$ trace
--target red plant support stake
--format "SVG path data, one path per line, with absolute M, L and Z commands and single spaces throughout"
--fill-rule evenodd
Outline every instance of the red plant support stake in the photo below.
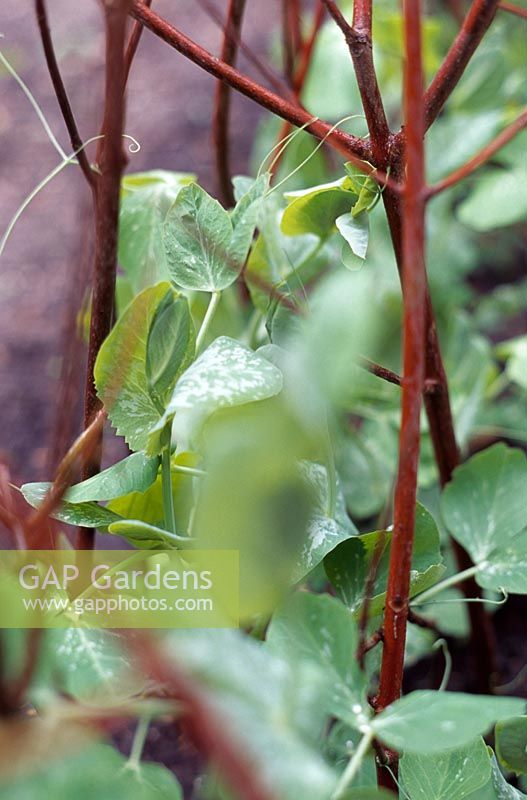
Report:
M 96 358 L 103 341 L 110 332 L 113 319 L 117 256 L 117 242 L 121 175 L 125 164 L 122 139 L 124 121 L 126 68 L 125 59 L 125 40 L 127 16 L 130 4 L 128 0 L 105 0 L 104 5 L 106 32 L 106 75 L 101 172 L 97 185 L 96 208 L 96 236 L 92 304 L 84 410 L 84 426 L 89 427 L 101 405 L 96 393 L 93 375 Z M 77 542 L 78 549 L 93 549 L 95 533 L 90 529 L 80 529 Z M 100 451 L 83 470 L 83 477 L 87 478 L 99 470 Z
M 230 86 L 219 80 L 216 87 L 215 108 L 213 118 L 213 140 L 215 148 L 216 166 L 219 188 L 222 200 L 226 207 L 232 207 L 235 203 L 234 193 L 231 181 L 230 153 L 229 146 Z M 229 0 L 229 4 L 221 54 L 222 61 L 232 66 L 235 64 L 238 48 L 238 44 L 244 12 L 247 0 Z
M 493 20 L 498 6 L 498 0 L 474 0 L 463 24 L 446 57 L 426 93 L 425 100 L 426 130 L 439 114 L 449 96 L 457 85 L 464 72 L 467 65 Z
M 421 40 L 421 0 L 404 0 L 403 7 L 405 47 L 404 80 L 404 109 L 406 140 L 405 152 L 406 174 L 402 202 L 402 238 L 403 338 L 402 416 L 399 443 L 399 462 L 394 501 L 394 522 L 384 622 L 384 644 L 377 707 L 380 712 L 401 695 L 409 599 L 409 591 L 414 531 L 420 440 L 420 420 L 425 364 L 425 314 L 426 282 L 425 259 L 425 209 L 424 118 L 424 81 Z M 378 773 L 379 784 L 396 792 L 397 788 L 390 773 L 380 765 Z

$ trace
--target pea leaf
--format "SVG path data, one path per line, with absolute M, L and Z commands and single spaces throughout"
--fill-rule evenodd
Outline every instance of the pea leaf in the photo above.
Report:
M 307 538 L 295 574 L 296 580 L 301 580 L 313 569 L 340 543 L 359 533 L 348 516 L 343 496 L 339 486 L 337 486 L 336 510 L 334 518 L 328 515 L 328 479 L 327 469 L 320 464 L 313 462 L 303 462 L 302 467 L 313 492 L 315 500 L 315 509 L 308 523 Z
M 498 169 L 488 169 L 484 175 L 479 177 L 468 197 L 461 204 L 458 209 L 459 219 L 467 226 L 479 232 L 484 232 L 521 222 L 527 218 L 527 199 L 524 189 L 527 178 L 527 169 L 522 165 L 510 170 Z
M 253 614 L 270 614 L 298 578 L 298 565 L 306 540 L 306 531 L 313 504 L 312 492 L 299 465 L 299 456 L 304 454 L 307 447 L 305 434 L 294 427 L 281 403 L 281 397 L 266 402 L 249 404 L 214 415 L 208 422 L 202 434 L 207 476 L 200 480 L 200 493 L 192 528 L 198 548 L 238 550 L 240 555 L 240 612 L 242 619 L 250 619 Z
M 153 484 L 144 492 L 132 492 L 110 501 L 106 507 L 118 515 L 118 519 L 113 521 L 130 520 L 138 520 L 163 530 L 165 518 L 163 503 L 162 477 L 160 472 Z M 194 503 L 193 490 L 194 479 L 185 473 L 172 469 L 171 480 L 178 530 L 182 531 L 187 529 L 192 507 Z M 176 457 L 172 456 L 172 466 L 194 466 L 196 462 L 196 457 L 188 453 L 181 453 Z
M 113 522 L 119 521 L 120 517 L 110 510 L 93 502 L 84 502 L 72 503 L 63 501 L 51 514 L 53 518 L 73 526 L 92 527 L 103 531 Z M 52 484 L 48 482 L 24 484 L 21 488 L 21 492 L 28 503 L 37 509 L 43 501 Z
M 0 780 L 0 791 L 4 800 L 16 800 L 22 797 L 26 800 L 39 800 L 43 797 L 53 797 L 57 800 L 69 800 L 73 797 L 81 798 L 96 797 L 100 800 L 184 800 L 180 786 L 168 769 L 156 764 L 141 764 L 138 769 L 127 768 L 126 758 L 108 745 L 98 744 L 73 755 L 69 754 L 67 759 L 51 759 L 43 766 L 33 773 L 11 781 Z
M 291 236 L 308 233 L 316 235 L 323 240 L 334 230 L 337 218 L 350 211 L 358 196 L 351 189 L 351 181 L 348 176 L 329 183 L 303 190 L 287 193 L 286 198 L 292 202 L 286 207 L 281 223 L 281 228 L 284 233 Z
M 364 210 L 361 214 L 355 216 L 350 212 L 337 217 L 335 221 L 337 228 L 342 236 L 348 244 L 353 254 L 362 259 L 366 258 L 369 239 L 369 219 L 367 214 Z
M 146 374 L 150 395 L 159 402 L 159 406 L 163 411 L 176 378 L 190 365 L 195 353 L 195 334 L 187 299 L 169 290 L 156 309 L 148 335 L 146 354 Z
M 485 561 L 478 564 L 478 570 L 475 577 L 478 583 L 484 588 L 496 591 L 504 591 L 516 594 L 527 594 L 527 530 L 512 539 L 511 543 L 492 552 Z
M 230 215 L 220 204 L 195 183 L 184 188 L 167 214 L 164 229 L 164 244 L 171 276 L 175 283 L 184 288 L 213 292 L 224 290 L 234 282 L 240 273 L 248 254 L 256 226 L 260 202 L 268 186 L 268 176 L 262 175 L 241 199 Z
M 95 630 L 80 627 L 65 629 L 46 630 L 35 680 L 37 693 L 40 688 L 48 689 L 50 683 L 66 694 L 85 704 L 98 705 L 116 705 L 129 698 L 142 689 L 145 680 L 134 669 L 118 634 L 105 630 Z
M 163 416 L 154 429 L 154 433 L 164 427 L 175 414 L 174 436 L 178 442 L 187 443 L 207 416 L 221 408 L 231 407 L 267 398 L 277 394 L 282 388 L 282 374 L 279 369 L 264 358 L 237 341 L 228 337 L 222 336 L 215 340 L 183 374 L 179 379 Z
M 432 755 L 418 755 L 406 753 L 400 763 L 400 772 L 403 785 L 411 800 L 461 800 L 487 783 L 491 774 L 490 760 L 485 742 L 479 738 L 465 746 Z
M 388 531 L 376 531 L 357 536 L 342 543 L 325 558 L 324 564 L 327 575 L 339 596 L 354 614 L 358 614 L 363 605 L 365 581 L 378 547 L 381 547 L 381 557 L 377 570 L 373 596 L 370 601 L 369 612 L 372 616 L 382 612 L 386 597 L 386 589 L 389 566 L 389 556 L 392 533 Z M 410 587 L 410 596 L 414 596 L 435 583 L 443 572 L 439 533 L 433 517 L 422 505 L 418 504 L 416 510 L 416 523 Z
M 498 722 L 495 729 L 496 751 L 498 759 L 507 771 L 515 772 L 517 774 L 523 774 L 527 773 L 527 716 L 515 716 Z
M 183 186 L 187 185 L 195 180 L 195 175 L 159 170 L 125 175 L 122 181 L 119 227 L 119 244 L 118 259 L 130 281 L 134 294 L 159 281 L 168 279 L 168 268 L 162 238 L 164 217 Z
M 184 546 L 189 547 L 192 541 L 186 537 L 180 536 L 140 520 L 125 519 L 112 523 L 108 528 L 108 532 L 122 537 L 139 549 L 154 550 L 160 550 L 171 549 Z
M 325 675 L 328 689 L 326 712 L 346 722 L 354 727 L 359 728 L 369 720 L 369 712 L 365 692 L 365 680 L 355 659 L 358 642 L 358 631 L 345 606 L 334 598 L 324 595 L 314 595 L 299 591 L 291 597 L 282 609 L 274 614 L 267 634 L 267 642 L 272 651 L 291 663 L 304 660 L 316 664 Z
M 466 745 L 473 739 L 484 733 L 498 720 L 516 714 L 521 714 L 525 709 L 525 701 L 519 698 L 482 696 L 448 692 L 414 691 L 394 703 L 374 718 L 370 725 L 379 739 L 389 746 L 399 751 L 417 754 L 431 754 Z
M 71 486 L 64 496 L 64 500 L 70 503 L 76 503 L 111 500 L 134 491 L 143 492 L 156 480 L 160 460 L 158 456 L 148 457 L 142 451 L 131 455 L 109 467 L 96 475 L 78 484 Z
M 499 768 L 498 764 L 494 755 L 492 755 L 491 762 L 491 783 L 493 792 L 488 800 L 525 800 L 527 797 L 524 793 L 507 783 Z M 481 800 L 487 800 L 486 796 Z M 471 797 L 470 800 L 477 800 Z
M 171 634 L 169 642 L 170 651 L 183 665 L 203 690 L 205 700 L 219 712 L 226 729 L 235 737 L 242 732 L 244 751 L 254 770 L 271 792 L 282 800 L 319 800 L 330 797 L 336 783 L 336 775 L 320 755 L 319 742 L 327 717 L 323 707 L 324 677 L 313 663 L 292 664 L 280 658 L 267 647 L 237 631 L 206 631 L 178 631 Z
M 259 218 L 264 196 L 269 186 L 269 174 L 264 174 L 255 180 L 239 200 L 229 216 L 233 227 L 233 234 L 230 242 L 228 255 L 230 260 L 243 266 L 247 258 Z
M 177 299 L 177 294 L 165 281 L 142 291 L 127 309 L 101 347 L 95 366 L 94 374 L 97 391 L 107 410 L 112 424 L 125 439 L 133 450 L 142 450 L 146 448 L 149 431 L 159 420 L 161 416 L 158 401 L 152 396 L 146 374 L 147 345 L 149 332 L 157 310 L 168 294 Z
M 476 565 L 484 562 L 492 552 L 506 547 L 511 543 L 512 537 L 527 525 L 527 506 L 525 502 L 525 491 L 527 487 L 527 458 L 522 451 L 498 444 L 476 455 L 455 470 L 453 480 L 446 488 L 442 496 L 441 507 L 442 516 L 453 537 L 467 549 Z

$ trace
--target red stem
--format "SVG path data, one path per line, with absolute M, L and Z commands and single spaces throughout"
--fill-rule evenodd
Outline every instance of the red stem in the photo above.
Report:
M 282 34 L 284 61 L 284 69 L 285 75 L 290 86 L 294 87 L 297 58 L 302 47 L 301 18 L 300 0 L 282 0 Z
M 355 72 L 370 135 L 372 144 L 372 151 L 376 165 L 385 170 L 388 165 L 390 132 L 377 79 L 373 60 L 372 37 L 372 0 L 356 0 L 354 4 L 353 25 L 349 24 L 333 0 L 324 0 L 325 4 L 336 23 L 344 34 L 353 61 Z
M 311 31 L 309 35 L 304 42 L 302 50 L 299 56 L 299 62 L 295 73 L 294 84 L 294 89 L 296 96 L 300 96 L 302 90 L 306 79 L 318 34 L 324 20 L 325 12 L 325 7 L 322 0 L 318 0 L 317 6 Z
M 95 185 L 95 174 L 92 170 L 85 151 L 80 149 L 83 144 L 61 74 L 55 53 L 48 20 L 47 9 L 45 0 L 35 0 L 35 7 L 38 25 L 48 69 L 57 99 L 70 139 L 73 151 L 77 152 L 77 158 L 80 167 L 89 185 L 93 189 Z
M 405 47 L 404 82 L 404 108 L 406 139 L 405 154 L 406 174 L 402 202 L 402 272 L 403 294 L 403 372 L 400 437 L 399 442 L 399 462 L 394 501 L 394 526 L 391 550 L 384 624 L 384 644 L 377 707 L 381 711 L 401 696 L 402 686 L 415 516 L 420 440 L 420 417 L 425 368 L 425 316 L 426 282 L 425 259 L 425 217 L 424 114 L 424 78 L 421 43 L 421 0 L 405 0 L 403 6 Z M 379 784 L 393 790 L 394 782 L 387 770 L 379 769 Z
M 430 198 L 442 192 L 463 180 L 491 159 L 495 154 L 518 134 L 522 130 L 527 127 L 527 109 L 526 109 L 491 142 L 472 158 L 461 167 L 453 172 L 448 176 L 440 181 L 429 189 L 428 196 Z
M 499 2 L 499 8 L 509 13 L 513 14 L 527 20 L 527 8 L 520 7 L 514 4 L 507 2 L 501 1 L 503 2 Z
M 218 81 L 216 86 L 215 105 L 213 120 L 213 138 L 219 189 L 225 207 L 234 207 L 235 201 L 231 178 L 229 138 L 230 98 L 230 85 L 222 81 Z M 229 0 L 227 19 L 225 24 L 223 44 L 221 54 L 221 60 L 230 66 L 234 66 L 237 54 L 239 37 L 246 4 L 246 0 Z
M 106 74 L 104 120 L 102 128 L 104 135 L 101 157 L 101 174 L 98 180 L 96 203 L 96 235 L 92 303 L 84 410 L 84 426 L 89 427 L 101 405 L 94 386 L 93 372 L 98 352 L 104 340 L 111 330 L 113 320 L 117 257 L 117 242 L 121 177 L 126 161 L 123 151 L 122 138 L 124 121 L 126 68 L 125 59 L 125 41 L 127 14 L 129 10 L 129 0 L 104 1 L 106 32 Z M 80 529 L 78 539 L 78 549 L 93 549 L 95 533 L 90 529 Z M 100 451 L 83 472 L 84 479 L 98 471 L 100 462 Z
M 130 12 L 133 17 L 183 55 L 214 76 L 223 80 L 238 91 L 273 113 L 297 126 L 307 125 L 307 130 L 320 139 L 327 138 L 332 145 L 349 159 L 363 167 L 362 161 L 371 159 L 370 147 L 367 142 L 332 126 L 327 123 L 316 119 L 299 105 L 289 101 L 271 92 L 230 66 L 216 58 L 153 11 L 147 9 L 140 3 L 134 0 Z
M 126 48 L 125 57 L 125 85 L 128 80 L 132 64 L 136 54 L 142 35 L 144 28 L 140 23 L 135 22 Z M 151 7 L 152 0 L 142 0 L 146 7 Z
M 460 30 L 425 95 L 426 130 L 439 114 L 447 100 L 457 85 L 464 72 L 467 65 L 493 20 L 498 6 L 498 0 L 474 0 Z

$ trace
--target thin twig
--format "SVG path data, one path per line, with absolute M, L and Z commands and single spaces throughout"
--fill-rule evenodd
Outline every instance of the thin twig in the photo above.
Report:
M 50 30 L 47 12 L 46 0 L 35 0 L 35 7 L 38 25 L 48 69 L 57 99 L 70 139 L 73 151 L 78 152 L 77 158 L 81 169 L 89 185 L 93 189 L 95 185 L 95 174 L 91 167 L 85 151 L 81 150 L 83 142 L 78 129 L 56 57 Z
M 494 155 L 517 135 L 521 131 L 527 127 L 527 109 L 526 109 L 491 142 L 483 148 L 471 159 L 459 168 L 430 188 L 427 193 L 429 198 L 434 196 L 453 186 L 470 175 L 490 160 Z
M 461 78 L 471 58 L 494 19 L 498 5 L 498 0 L 474 0 L 460 30 L 425 95 L 425 122 L 427 130 L 437 117 Z
M 238 71 L 216 58 L 157 14 L 134 0 L 130 12 L 133 17 L 183 55 L 214 76 L 227 82 L 234 88 L 268 110 L 298 126 L 307 125 L 307 130 L 320 139 L 325 139 L 349 159 L 364 169 L 363 161 L 371 160 L 371 151 L 368 143 L 312 116 L 302 107 L 271 92 Z
M 69 487 L 83 467 L 90 459 L 97 447 L 106 417 L 106 412 L 102 408 L 91 423 L 75 441 L 66 454 L 59 465 L 55 479 L 41 504 L 28 520 L 27 527 L 27 536 L 33 536 L 48 519 L 53 512 L 59 505 Z
M 216 88 L 213 119 L 213 138 L 219 189 L 225 207 L 232 207 L 235 203 L 234 193 L 231 178 L 229 127 L 230 111 L 230 94 L 231 88 L 228 83 L 218 80 Z M 231 66 L 235 66 L 237 54 L 237 42 L 240 34 L 246 0 L 229 0 L 228 10 L 221 53 L 221 60 Z
M 499 8 L 509 13 L 520 17 L 527 20 L 527 9 L 508 2 L 503 1 L 499 3 Z
M 84 427 L 91 424 L 100 406 L 94 383 L 93 372 L 99 349 L 111 329 L 113 319 L 117 258 L 117 239 L 121 175 L 126 162 L 122 148 L 122 137 L 124 121 L 126 68 L 125 61 L 125 39 L 127 15 L 130 8 L 130 0 L 105 0 L 106 46 L 106 70 L 105 101 L 103 127 L 104 135 L 96 204 L 96 237 L 93 282 L 93 290 L 84 410 Z M 92 549 L 94 541 L 94 531 L 87 529 L 80 529 L 78 540 L 79 549 Z M 100 452 L 82 473 L 85 479 L 98 471 L 100 460 Z
M 359 357 L 358 364 L 372 374 L 392 384 L 400 386 L 402 381 L 401 376 L 391 370 L 376 363 L 365 357 Z
M 299 0 L 282 0 L 281 6 L 282 12 L 282 33 L 284 68 L 284 72 L 290 86 L 294 87 L 297 58 L 300 52 L 302 45 L 302 37 L 300 25 L 300 19 L 301 13 L 299 5 Z
M 325 15 L 325 7 L 322 0 L 318 0 L 317 8 L 316 9 L 310 34 L 306 38 L 299 56 L 298 65 L 295 72 L 294 83 L 294 92 L 299 97 L 306 79 L 317 38 L 323 23 Z
M 360 647 L 357 653 L 357 659 L 361 665 L 363 661 L 366 654 L 376 647 L 379 643 L 383 641 L 384 636 L 383 629 L 379 629 L 372 634 L 369 638 L 362 642 Z
M 140 23 L 135 22 L 131 33 L 129 39 L 125 54 L 125 83 L 128 81 L 130 70 L 136 54 L 144 28 Z M 152 0 L 142 0 L 146 7 L 151 7 Z

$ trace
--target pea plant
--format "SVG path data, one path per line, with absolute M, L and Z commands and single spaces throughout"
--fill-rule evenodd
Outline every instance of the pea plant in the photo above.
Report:
M 527 336 L 518 332 L 527 286 L 513 271 L 526 229 L 525 8 L 492 0 L 423 5 L 417 0 L 389 3 L 285 0 L 276 50 L 284 57 L 282 78 L 247 51 L 272 91 L 236 69 L 246 0 L 228 0 L 221 59 L 203 49 L 142 0 L 103 0 L 107 47 L 105 107 L 94 163 L 86 154 L 54 53 L 45 0 L 35 2 L 47 65 L 71 140 L 72 154 L 93 193 L 95 236 L 84 426 L 50 483 L 27 483 L 20 490 L 33 511 L 19 515 L 4 490 L 0 516 L 18 548 L 63 549 L 72 545 L 53 520 L 79 527 L 76 548 L 93 549 L 97 531 L 148 554 L 175 549 L 236 550 L 240 557 L 240 629 L 148 631 L 73 630 L 3 631 L 0 704 L 6 765 L 0 777 L 2 797 L 201 798 L 205 800 L 388 800 L 492 800 L 527 797 L 527 711 L 497 646 L 494 614 L 513 595 L 527 594 L 526 414 Z M 204 190 L 194 174 L 161 170 L 124 174 L 125 84 L 144 28 L 217 79 L 213 127 L 220 202 Z M 178 727 L 202 756 L 192 788 L 183 790 L 174 774 L 141 755 L 159 721 Z M 229 122 L 233 89 L 269 111 L 255 137 L 253 176 L 232 176 Z M 102 431 L 105 419 L 130 450 L 124 459 L 100 471 Z M 138 722 L 129 755 L 114 745 L 132 719 Z M 203 0 L 199 13 L 218 13 Z

